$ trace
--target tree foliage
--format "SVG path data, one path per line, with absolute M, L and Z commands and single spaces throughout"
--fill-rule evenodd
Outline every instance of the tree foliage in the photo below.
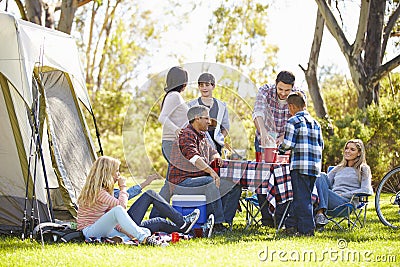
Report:
M 351 82 L 349 82 L 343 77 L 339 75 L 334 75 L 323 82 L 321 88 L 327 100 L 327 106 L 332 118 L 335 131 L 335 135 L 328 136 L 326 130 L 324 133 L 325 141 L 325 145 L 323 161 L 325 169 L 330 165 L 335 165 L 341 161 L 344 144 L 350 139 L 359 138 L 364 142 L 367 154 L 367 162 L 371 167 L 374 183 L 377 183 L 383 176 L 387 172 L 392 168 L 400 164 L 400 118 L 399 89 L 400 75 L 396 74 L 382 79 L 381 100 L 381 105 L 369 105 L 364 111 L 357 108 L 357 96 Z
M 161 28 L 157 23 L 151 11 L 140 9 L 137 3 L 133 3 L 129 1 L 103 1 L 94 3 L 91 8 L 81 9 L 77 17 L 76 28 L 86 29 L 80 33 L 81 46 L 85 51 L 85 65 L 87 85 L 92 101 L 94 111 L 99 127 L 105 154 L 121 159 L 123 163 L 122 170 L 126 170 L 122 134 L 126 113 L 133 100 L 139 107 L 139 101 L 137 101 L 138 89 L 134 84 L 139 74 L 138 67 L 145 57 L 150 54 L 149 47 L 158 47 L 157 39 Z M 146 108 L 138 109 L 138 114 L 142 114 L 142 120 L 147 116 L 144 112 Z M 138 128 L 139 133 L 143 129 Z
M 105 153 L 124 160 L 124 154 L 132 175 L 142 175 L 155 170 L 165 175 L 166 165 L 161 153 L 161 140 L 162 130 L 158 118 L 165 80 L 165 71 L 150 78 L 147 85 L 139 88 L 133 85 L 144 65 L 156 63 L 158 59 L 147 61 L 152 55 L 152 50 L 160 46 L 159 40 L 160 32 L 169 30 L 152 11 L 141 9 L 139 3 L 123 0 L 92 1 L 65 0 L 47 10 L 60 10 L 62 5 L 73 14 L 72 34 L 77 37 L 83 55 L 88 87 L 100 131 Z M 319 81 L 323 98 L 326 102 L 326 109 L 332 119 L 335 135 L 325 137 L 324 166 L 337 164 L 341 158 L 343 145 L 349 138 L 361 138 L 367 146 L 367 159 L 373 171 L 374 180 L 378 180 L 391 167 L 399 163 L 399 139 L 400 119 L 399 92 L 400 76 L 390 74 L 398 59 L 383 61 L 388 38 L 398 36 L 398 21 L 399 1 L 386 1 L 383 24 L 367 23 L 379 8 L 366 8 L 366 2 L 382 3 L 376 0 L 370 1 L 362 0 L 358 32 L 352 45 L 348 40 L 334 13 L 332 6 L 326 5 L 327 1 L 316 0 L 321 14 L 345 55 L 351 70 L 352 80 L 347 80 L 339 75 L 326 76 Z M 277 47 L 268 45 L 267 41 L 268 5 L 261 1 L 251 0 L 235 1 L 223 0 L 213 13 L 206 40 L 209 49 L 215 49 L 216 56 L 215 61 L 234 67 L 236 72 L 228 71 L 219 77 L 214 95 L 228 104 L 231 126 L 229 140 L 233 147 L 247 149 L 249 160 L 254 158 L 253 143 L 255 130 L 251 116 L 255 95 L 246 94 L 257 89 L 253 83 L 261 84 L 275 75 Z M 43 1 L 35 0 L 24 6 L 22 1 L 16 0 L 24 16 L 36 19 L 43 25 L 59 26 L 63 23 L 43 19 Z M 170 16 L 169 22 L 179 24 L 184 22 L 184 15 L 190 14 L 196 4 L 186 6 L 178 1 L 171 0 L 171 9 L 163 10 L 163 16 Z M 381 86 L 379 90 L 380 99 L 379 106 L 366 101 L 360 106 L 361 100 L 369 99 L 364 93 L 375 95 L 374 87 L 379 81 Z M 199 96 L 197 86 L 191 85 L 183 96 L 187 101 Z M 367 35 L 373 34 L 373 29 L 377 29 L 382 38 L 378 41 L 369 40 Z M 366 50 L 373 42 L 380 45 L 379 49 Z M 311 112 L 316 113 L 317 100 L 309 106 Z M 29 13 L 25 10 L 30 3 L 30 12 L 39 6 L 41 11 Z M 375 58 L 375 63 L 367 60 L 370 54 Z M 72 20 L 69 16 L 59 16 L 66 21 Z M 336 0 L 331 2 L 338 6 L 343 1 Z M 322 120 L 321 124 L 328 128 L 327 121 Z M 201 71 L 208 71 L 207 63 Z M 68 28 L 68 22 L 62 26 Z M 185 60 L 179 55 L 179 60 Z M 242 84 L 253 85 L 247 87 Z
M 262 1 L 254 0 L 245 0 L 239 1 L 223 0 L 217 9 L 213 11 L 213 16 L 209 25 L 206 43 L 216 49 L 216 62 L 221 63 L 227 63 L 233 67 L 241 71 L 250 78 L 253 82 L 257 81 L 259 83 L 265 82 L 266 77 L 271 77 L 275 72 L 277 47 L 267 43 L 268 4 L 266 4 Z

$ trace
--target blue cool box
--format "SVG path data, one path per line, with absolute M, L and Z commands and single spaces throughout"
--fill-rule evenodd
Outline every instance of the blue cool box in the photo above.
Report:
M 200 228 L 202 224 L 203 224 L 207 221 L 206 202 L 206 196 L 204 195 L 173 195 L 171 199 L 172 199 L 172 204 L 173 208 L 183 215 L 186 215 L 191 213 L 194 209 L 198 208 L 200 211 L 200 216 L 197 222 L 194 226 L 193 228 Z

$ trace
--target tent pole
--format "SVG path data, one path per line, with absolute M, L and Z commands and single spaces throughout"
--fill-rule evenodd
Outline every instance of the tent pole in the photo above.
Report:
M 53 208 L 48 181 L 47 173 L 45 165 L 43 153 L 42 148 L 42 144 L 40 136 L 39 126 L 37 122 L 39 121 L 39 104 L 40 90 L 44 94 L 44 87 L 42 83 L 43 79 L 42 78 L 42 74 L 44 51 L 44 43 L 40 48 L 39 63 L 39 67 L 38 76 L 36 76 L 34 71 L 32 79 L 36 81 L 38 88 L 35 101 L 36 105 L 36 111 L 38 116 L 36 121 L 36 116 L 34 112 L 33 114 L 35 131 L 37 135 L 37 149 L 36 149 L 39 153 L 40 158 L 46 187 L 47 197 L 49 207 L 50 215 L 51 222 L 55 223 Z M 39 218 L 40 220 L 40 215 Z
M 37 153 L 35 153 L 34 170 L 33 186 L 32 193 L 31 209 L 30 222 L 29 227 L 30 225 L 29 234 L 30 240 L 34 239 L 33 238 L 33 231 L 36 223 L 35 216 L 35 205 L 35 201 L 37 205 L 36 192 L 36 181 L 37 175 L 36 171 L 37 167 L 37 157 L 38 157 Z M 38 213 L 40 212 L 38 211 L 37 211 Z
M 103 156 L 103 151 L 100 139 L 100 135 L 97 124 L 95 116 L 93 110 L 90 111 L 92 112 L 90 112 L 92 116 L 95 128 L 96 134 L 97 140 L 98 138 L 99 147 L 99 151 L 101 156 Z
M 47 195 L 49 206 L 50 213 L 51 217 L 51 222 L 54 222 L 54 216 L 52 202 L 50 193 L 50 189 L 49 187 L 47 174 L 45 165 L 44 160 L 41 144 L 40 136 L 39 135 L 37 136 L 38 142 L 38 146 L 39 156 L 41 159 L 41 163 L 44 175 L 46 187 Z
M 35 162 L 33 188 L 32 206 L 31 219 L 31 236 L 35 227 L 34 212 L 34 203 L 35 195 L 36 179 L 37 171 L 36 173 L 37 165 L 37 160 L 39 156 L 41 162 L 43 173 L 47 194 L 47 199 L 48 203 L 51 222 L 54 222 L 54 217 L 51 197 L 48 182 L 47 172 L 46 170 L 43 153 L 41 143 L 40 133 L 38 123 L 37 124 L 38 118 L 37 113 L 39 109 L 39 101 L 38 99 L 40 95 L 38 91 L 35 97 L 34 104 L 30 114 L 31 116 L 30 124 L 33 134 L 36 138 L 35 139 L 35 151 L 36 155 L 35 158 Z M 33 79 L 37 84 L 37 86 L 41 86 L 38 81 L 34 76 Z M 40 224 L 40 218 L 39 209 L 37 209 L 38 215 L 38 220 Z M 37 199 L 36 202 L 37 205 Z
M 49 206 L 50 216 L 51 222 L 54 222 L 54 216 L 52 203 L 48 181 L 47 173 L 45 165 L 43 153 L 41 144 L 41 140 L 39 130 L 37 123 L 36 116 L 33 110 L 32 112 L 33 122 L 33 126 L 35 131 L 37 140 L 36 141 L 36 151 L 39 152 L 39 156 L 41 160 L 41 164 L 42 166 L 45 183 L 46 186 L 47 196 Z M 38 103 L 40 101 L 36 100 L 37 104 Z M 36 96 L 39 97 L 39 94 Z
M 29 190 L 29 181 L 31 177 L 30 176 L 30 169 L 32 154 L 32 150 L 34 135 L 32 130 L 32 136 L 30 142 L 30 148 L 28 165 L 28 169 L 26 181 L 25 199 L 24 202 L 24 210 L 22 224 L 22 237 L 21 235 L 22 240 L 25 240 L 25 236 L 27 233 L 27 206 Z

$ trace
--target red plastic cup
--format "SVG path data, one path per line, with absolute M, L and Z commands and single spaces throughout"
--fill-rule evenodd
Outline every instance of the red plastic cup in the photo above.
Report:
M 218 174 L 219 174 L 220 168 L 217 163 L 217 160 L 215 159 L 210 163 L 212 164 L 210 164 L 213 170 Z
M 256 162 L 261 162 L 262 160 L 262 153 L 260 152 L 255 152 L 256 158 Z
M 173 243 L 179 242 L 180 237 L 178 232 L 172 232 L 171 235 L 172 238 L 171 241 Z
M 267 163 L 275 163 L 276 159 L 277 152 L 276 148 L 264 148 L 264 161 Z

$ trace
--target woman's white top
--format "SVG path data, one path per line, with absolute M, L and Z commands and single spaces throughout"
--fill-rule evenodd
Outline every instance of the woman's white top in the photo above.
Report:
M 164 101 L 163 107 L 160 114 L 158 119 L 162 125 L 163 129 L 162 140 L 167 140 L 174 141 L 176 138 L 176 130 L 184 128 L 188 124 L 187 113 L 189 108 L 180 93 L 175 91 L 169 93 L 166 97 Z

